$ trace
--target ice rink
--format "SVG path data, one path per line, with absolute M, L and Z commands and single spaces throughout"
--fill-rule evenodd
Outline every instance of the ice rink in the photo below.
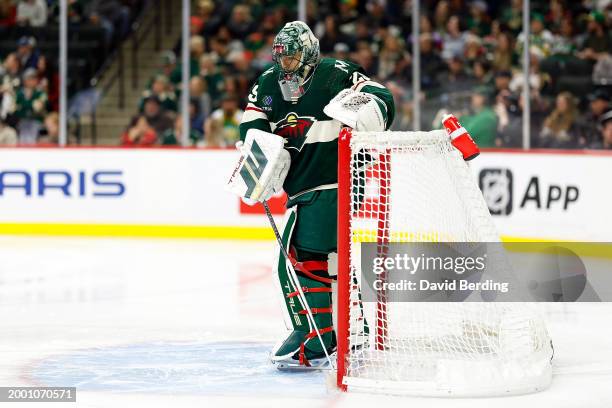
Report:
M 549 329 L 555 345 L 554 377 L 551 389 L 535 395 L 490 399 L 415 399 L 339 393 L 327 387 L 324 373 L 279 373 L 266 362 L 269 349 L 285 332 L 271 271 L 275 242 L 139 239 L 60 238 L 2 236 L 0 242 L 0 386 L 77 386 L 77 403 L 54 403 L 52 407 L 196 407 L 228 406 L 271 407 L 334 407 L 381 406 L 424 407 L 544 407 L 569 408 L 612 407 L 612 304 L 556 304 L 548 307 Z M 14 403 L 15 407 L 40 406 L 36 403 Z

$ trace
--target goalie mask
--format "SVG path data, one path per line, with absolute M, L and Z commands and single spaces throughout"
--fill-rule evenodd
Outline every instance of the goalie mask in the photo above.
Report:
M 307 25 L 300 21 L 294 21 L 286 24 L 281 30 L 275 38 L 273 44 L 273 59 L 280 71 L 279 84 L 284 100 L 290 102 L 295 102 L 306 93 L 305 83 L 310 74 L 313 72 L 320 59 L 320 53 L 318 40 Z

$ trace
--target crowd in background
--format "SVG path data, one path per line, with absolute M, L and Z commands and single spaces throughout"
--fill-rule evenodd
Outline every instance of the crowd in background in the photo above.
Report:
M 0 66 L 0 144 L 7 145 L 40 143 L 45 144 L 56 144 L 59 136 L 59 95 L 58 54 L 46 55 L 37 48 L 38 39 L 33 35 L 22 35 L 15 43 L 13 51 L 3 56 Z M 104 29 L 107 49 L 119 43 L 128 33 L 136 9 L 143 0 L 69 0 L 69 21 L 71 29 L 77 29 L 82 25 L 98 26 Z M 59 5 L 58 0 L 0 0 L 0 35 L 3 40 L 12 38 L 16 31 L 26 32 L 58 25 Z M 45 37 L 39 40 L 53 40 Z
M 390 88 L 396 100 L 397 114 L 392 130 L 412 130 L 414 99 L 419 100 L 422 108 L 421 129 L 439 128 L 439 119 L 447 110 L 457 114 L 482 147 L 518 147 L 522 145 L 523 76 L 521 70 L 523 44 L 521 0 L 490 1 L 476 0 L 421 0 L 420 38 L 412 38 L 410 1 L 392 0 L 342 0 L 338 1 L 307 1 L 307 21 L 319 39 L 322 55 L 355 61 L 361 65 L 369 76 Z M 607 0 L 531 0 L 530 68 L 531 147 L 560 148 L 612 148 L 610 101 L 612 70 L 611 2 Z M 198 0 L 191 18 L 190 109 L 192 132 L 189 136 L 193 144 L 201 146 L 232 146 L 238 138 L 237 128 L 250 87 L 257 76 L 272 64 L 270 47 L 275 35 L 285 22 L 296 18 L 295 2 L 262 0 L 228 1 Z M 181 122 L 177 120 L 180 70 L 175 57 L 180 48 L 164 53 L 160 74 L 152 79 L 135 116 L 122 138 L 124 144 L 172 144 L 181 139 Z M 411 41 L 420 42 L 421 95 L 411 94 L 412 63 Z
M 308 0 L 307 21 L 320 41 L 322 55 L 351 60 L 361 65 L 368 76 L 388 87 L 395 97 L 397 113 L 391 130 L 408 130 L 414 127 L 414 103 L 419 100 L 422 129 L 437 128 L 443 113 L 454 112 L 482 147 L 520 147 L 523 142 L 523 77 L 521 67 L 524 39 L 522 31 L 522 0 L 420 0 L 420 36 L 412 38 L 411 0 L 360 0 L 320 1 Z M 612 78 L 612 2 L 608 0 L 531 0 L 530 27 L 530 120 L 531 146 L 549 148 L 612 148 L 610 103 Z M 296 18 L 296 0 L 195 0 L 190 21 L 189 112 L 191 120 L 190 143 L 197 146 L 232 146 L 238 138 L 238 126 L 249 90 L 258 75 L 272 64 L 270 48 L 274 37 L 283 24 Z M 37 38 L 25 35 L 16 40 L 14 52 L 4 56 L 0 70 L 0 143 L 55 142 L 58 134 L 57 101 L 58 97 L 57 56 L 43 55 L 37 48 Z M 181 47 L 180 41 L 174 49 L 161 54 L 158 73 L 149 80 L 134 115 L 121 137 L 122 145 L 180 144 L 183 137 L 180 117 L 181 65 L 177 60 Z M 146 4 L 146 0 L 69 0 L 69 23 L 72 27 L 94 25 L 104 29 L 107 48 L 115 45 L 128 35 L 135 8 Z M 0 35 L 15 27 L 57 25 L 58 0 L 0 0 Z M 412 95 L 412 41 L 418 41 L 420 46 L 421 94 Z

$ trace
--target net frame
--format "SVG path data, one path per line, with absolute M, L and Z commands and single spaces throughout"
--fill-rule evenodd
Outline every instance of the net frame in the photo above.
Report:
M 336 377 L 337 386 L 343 391 L 354 390 L 425 396 L 483 396 L 521 394 L 545 389 L 551 382 L 550 365 L 549 351 L 543 346 L 535 357 L 536 363 L 528 367 L 535 373 L 522 379 L 511 377 L 512 384 L 491 383 L 490 385 L 465 382 L 456 387 L 442 386 L 433 382 L 395 381 L 374 380 L 370 378 L 351 378 L 346 374 L 349 365 L 351 326 L 351 309 L 359 299 L 355 299 L 354 294 L 359 287 L 354 280 L 351 263 L 352 240 L 351 219 L 354 212 L 352 199 L 354 154 L 360 144 L 375 145 L 379 152 L 377 161 L 378 201 L 377 213 L 384 214 L 376 220 L 376 243 L 379 256 L 384 256 L 392 239 L 389 233 L 391 177 L 391 149 L 403 146 L 408 148 L 429 147 L 441 143 L 448 146 L 448 154 L 457 156 L 448 162 L 466 175 L 465 180 L 459 179 L 464 186 L 457 187 L 474 195 L 471 204 L 476 206 L 476 213 L 482 214 L 479 224 L 478 242 L 494 242 L 499 240 L 498 236 L 481 193 L 474 185 L 473 177 L 468 177 L 469 169 L 452 146 L 445 131 L 419 132 L 379 132 L 375 133 L 353 132 L 348 128 L 343 128 L 339 134 L 338 187 L 338 317 L 337 321 L 338 355 Z M 385 342 L 388 336 L 388 306 L 384 295 L 378 294 L 375 312 L 374 353 L 385 353 Z M 521 311 L 522 307 L 515 303 L 506 309 L 501 305 L 499 310 Z M 543 342 L 547 337 L 546 328 L 536 328 Z M 468 371 L 481 367 L 467 362 Z M 540 325 L 536 320 L 525 320 L 530 324 Z M 494 364 L 486 369 L 494 370 L 499 368 Z M 385 279 L 384 272 L 380 279 Z

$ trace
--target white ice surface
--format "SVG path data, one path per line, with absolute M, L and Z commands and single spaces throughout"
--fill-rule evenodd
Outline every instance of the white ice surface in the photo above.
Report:
M 579 408 L 612 407 L 612 304 L 556 304 L 549 307 L 549 328 L 555 344 L 554 378 L 552 388 L 542 393 L 517 397 L 489 399 L 419 399 L 339 393 L 328 389 L 323 373 L 285 374 L 277 372 L 267 364 L 267 351 L 285 331 L 272 279 L 273 242 L 256 243 L 231 241 L 0 237 L 0 386 L 77 386 L 77 404 L 52 404 L 53 407 L 214 407 L 218 406 L 281 407 L 354 407 L 361 406 L 526 408 L 531 407 Z M 0 404 L 1 406 L 40 407 L 40 403 Z

